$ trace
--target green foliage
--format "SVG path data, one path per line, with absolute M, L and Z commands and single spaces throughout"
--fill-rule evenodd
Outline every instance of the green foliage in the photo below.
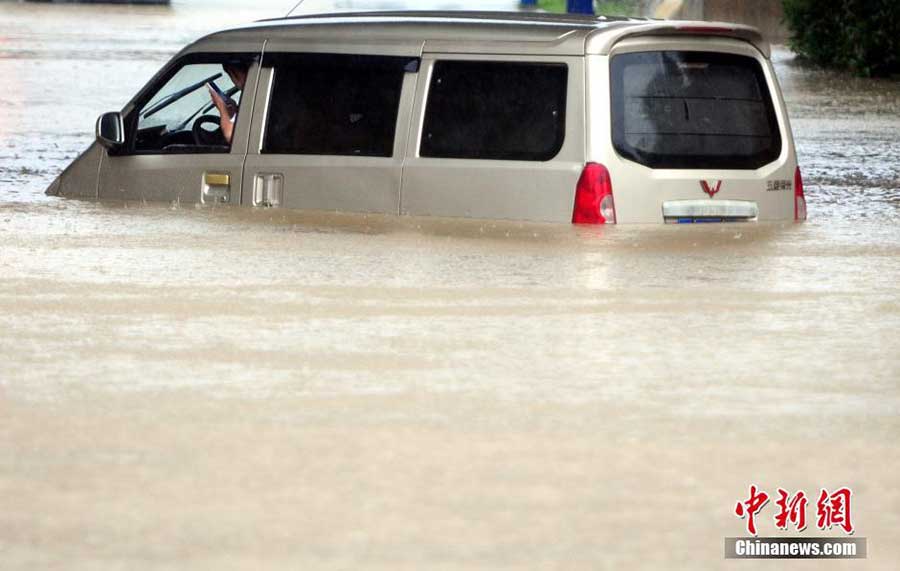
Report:
M 638 16 L 639 8 L 637 0 L 607 0 L 595 2 L 595 10 L 597 14 L 608 16 Z
M 566 0 L 538 0 L 538 7 L 549 12 L 565 12 L 567 3 Z
M 900 73 L 900 0 L 783 0 L 786 20 L 792 32 L 791 46 L 798 53 L 821 65 L 846 69 L 865 76 L 888 75 Z
M 595 2 L 595 12 L 600 15 L 613 16 L 629 16 L 636 15 L 638 11 L 638 0 L 601 0 Z M 539 8 L 552 12 L 566 12 L 567 0 L 539 0 L 538 4 Z

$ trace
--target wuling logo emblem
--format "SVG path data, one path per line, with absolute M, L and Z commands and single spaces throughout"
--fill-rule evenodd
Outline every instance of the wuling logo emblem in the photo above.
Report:
M 712 198 L 720 191 L 722 184 L 721 180 L 717 181 L 715 186 L 711 187 L 708 181 L 703 180 L 699 182 L 703 191 Z

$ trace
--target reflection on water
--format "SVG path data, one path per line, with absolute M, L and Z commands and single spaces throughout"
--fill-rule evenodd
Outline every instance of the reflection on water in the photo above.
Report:
M 180 44 L 229 20 L 206 5 L 168 9 L 0 5 L 0 170 L 0 499 L 0 566 L 4 569 L 191 568 L 479 568 L 521 567 L 720 568 L 722 539 L 743 529 L 730 510 L 749 483 L 792 489 L 850 485 L 858 499 L 857 529 L 876 546 L 868 567 L 891 570 L 900 556 L 894 537 L 900 505 L 895 444 L 900 431 L 900 259 L 897 83 L 858 80 L 797 66 L 786 51 L 776 51 L 808 184 L 811 222 L 799 225 L 603 228 L 56 200 L 40 194 L 60 168 L 89 143 L 94 116 L 122 105 Z

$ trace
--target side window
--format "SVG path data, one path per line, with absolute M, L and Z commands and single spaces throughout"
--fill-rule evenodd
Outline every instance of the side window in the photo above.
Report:
M 163 79 L 162 83 L 140 106 L 136 114 L 133 150 L 138 153 L 151 154 L 174 153 L 229 153 L 234 129 L 252 57 L 230 56 L 211 56 L 200 61 L 186 63 L 176 68 Z
M 467 61 L 440 61 L 435 63 L 430 86 L 420 151 L 422 157 L 541 161 L 551 160 L 562 147 L 564 142 L 568 67 L 564 64 Z
M 418 61 L 410 58 L 320 54 L 275 54 L 266 56 L 264 65 L 274 67 L 274 79 L 267 118 L 262 154 L 338 155 L 392 157 L 404 72 Z

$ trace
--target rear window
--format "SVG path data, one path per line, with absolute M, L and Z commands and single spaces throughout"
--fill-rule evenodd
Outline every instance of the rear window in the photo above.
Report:
M 655 51 L 616 55 L 612 61 L 613 143 L 620 156 L 653 168 L 686 169 L 698 168 L 757 169 L 779 158 L 782 143 L 773 103 L 761 65 L 751 57 L 723 53 L 701 52 Z
M 517 62 L 442 61 L 435 64 L 432 76 L 419 155 L 426 157 L 508 160 L 544 161 L 552 159 L 562 147 L 564 136 L 568 69 L 566 64 Z
M 416 61 L 409 58 L 370 56 L 318 54 L 271 54 L 265 56 L 263 65 L 274 67 L 274 80 L 262 152 L 269 154 L 346 155 L 392 157 L 404 70 Z

